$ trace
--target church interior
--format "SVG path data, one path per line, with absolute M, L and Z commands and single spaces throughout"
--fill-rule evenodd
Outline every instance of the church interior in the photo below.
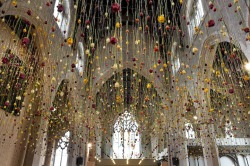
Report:
M 250 166 L 250 0 L 244 0 L 0 0 L 0 166 L 127 166 Z

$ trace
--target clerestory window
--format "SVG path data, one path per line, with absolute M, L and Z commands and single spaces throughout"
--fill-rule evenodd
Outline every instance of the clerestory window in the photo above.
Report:
M 70 20 L 70 16 L 69 1 L 67 0 L 56 0 L 55 2 L 53 16 L 54 14 L 55 20 L 62 33 L 65 38 L 68 37 L 69 24 Z
M 200 26 L 202 19 L 203 18 L 205 13 L 204 10 L 201 0 L 193 0 L 190 4 L 189 9 L 186 11 L 188 11 L 189 21 L 190 22 L 189 27 L 189 34 L 191 42 L 193 39 L 194 34 L 195 36 L 195 28 Z

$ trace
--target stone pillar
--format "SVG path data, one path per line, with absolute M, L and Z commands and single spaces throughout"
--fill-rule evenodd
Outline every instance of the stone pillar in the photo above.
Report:
M 216 142 L 216 136 L 214 126 L 211 119 L 212 119 L 208 113 L 208 111 L 209 107 L 207 105 L 205 101 L 204 95 L 200 95 L 200 100 L 204 101 L 201 105 L 195 104 L 196 109 L 197 111 L 198 121 L 200 125 L 201 130 L 200 131 L 201 144 L 203 149 L 203 153 L 205 166 L 220 166 L 219 154 L 218 149 Z
M 55 141 L 53 140 L 48 140 L 47 144 L 47 148 L 46 153 L 44 166 L 51 166 L 52 165 L 51 161 L 52 161 L 55 150 Z
M 96 157 L 101 158 L 101 152 L 102 138 L 102 133 L 100 128 L 98 126 L 96 129 Z
M 151 146 L 152 154 L 152 158 L 157 159 L 158 155 L 158 136 L 151 136 Z
M 187 143 L 188 145 L 187 139 L 185 135 L 185 130 L 183 130 L 185 127 L 186 119 L 184 118 L 186 107 L 185 108 L 185 103 L 187 103 L 187 92 L 183 87 L 183 89 L 180 94 L 180 92 L 176 92 L 178 95 L 175 96 L 174 110 L 174 114 L 173 114 L 171 119 L 173 119 L 173 120 L 169 125 L 172 129 L 171 133 L 170 131 L 170 136 L 171 140 L 170 141 L 169 158 L 169 165 L 172 166 L 173 164 L 172 158 L 176 157 L 177 158 L 179 159 L 179 165 L 182 166 L 188 166 L 188 154 Z
M 202 124 L 201 127 L 201 142 L 203 150 L 204 160 L 205 166 L 220 166 L 219 154 L 218 149 L 216 142 L 216 140 L 214 132 L 214 125 L 212 124 Z
M 42 120 L 41 120 L 39 132 L 36 139 L 37 140 L 36 144 L 35 153 L 34 151 L 34 156 L 32 164 L 32 166 L 42 166 L 44 164 L 46 152 L 47 136 L 48 123 L 48 119 L 44 119 Z

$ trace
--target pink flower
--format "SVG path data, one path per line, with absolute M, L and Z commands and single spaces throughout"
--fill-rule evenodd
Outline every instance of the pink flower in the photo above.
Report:
M 120 10 L 120 5 L 117 3 L 113 3 L 111 8 L 112 10 L 112 12 L 119 12 Z
M 110 39 L 110 43 L 114 45 L 118 42 L 116 38 L 115 37 L 111 37 Z

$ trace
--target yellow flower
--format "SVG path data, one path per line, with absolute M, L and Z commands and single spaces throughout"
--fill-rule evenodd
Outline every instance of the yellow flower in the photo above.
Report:
M 164 15 L 160 15 L 159 17 L 158 15 L 158 22 L 160 23 L 164 23 L 165 22 L 165 18 Z
M 147 89 L 150 89 L 152 85 L 149 83 L 147 85 Z
M 85 78 L 83 81 L 84 84 L 87 84 L 88 83 L 88 79 Z
M 194 47 L 192 50 L 193 53 L 197 53 L 199 51 L 198 48 Z
M 210 90 L 207 88 L 205 88 L 204 91 L 206 93 Z
M 195 28 L 195 32 L 199 32 L 199 29 L 196 25 Z
M 246 82 L 247 81 L 250 79 L 247 75 L 244 75 L 243 78 Z
M 14 0 L 13 2 L 12 0 L 12 5 L 15 6 L 17 5 L 17 2 Z
M 120 28 L 121 26 L 121 25 L 118 21 L 115 26 L 117 27 L 115 28 Z
M 73 38 L 69 37 L 67 40 L 68 45 L 71 46 L 73 43 Z

